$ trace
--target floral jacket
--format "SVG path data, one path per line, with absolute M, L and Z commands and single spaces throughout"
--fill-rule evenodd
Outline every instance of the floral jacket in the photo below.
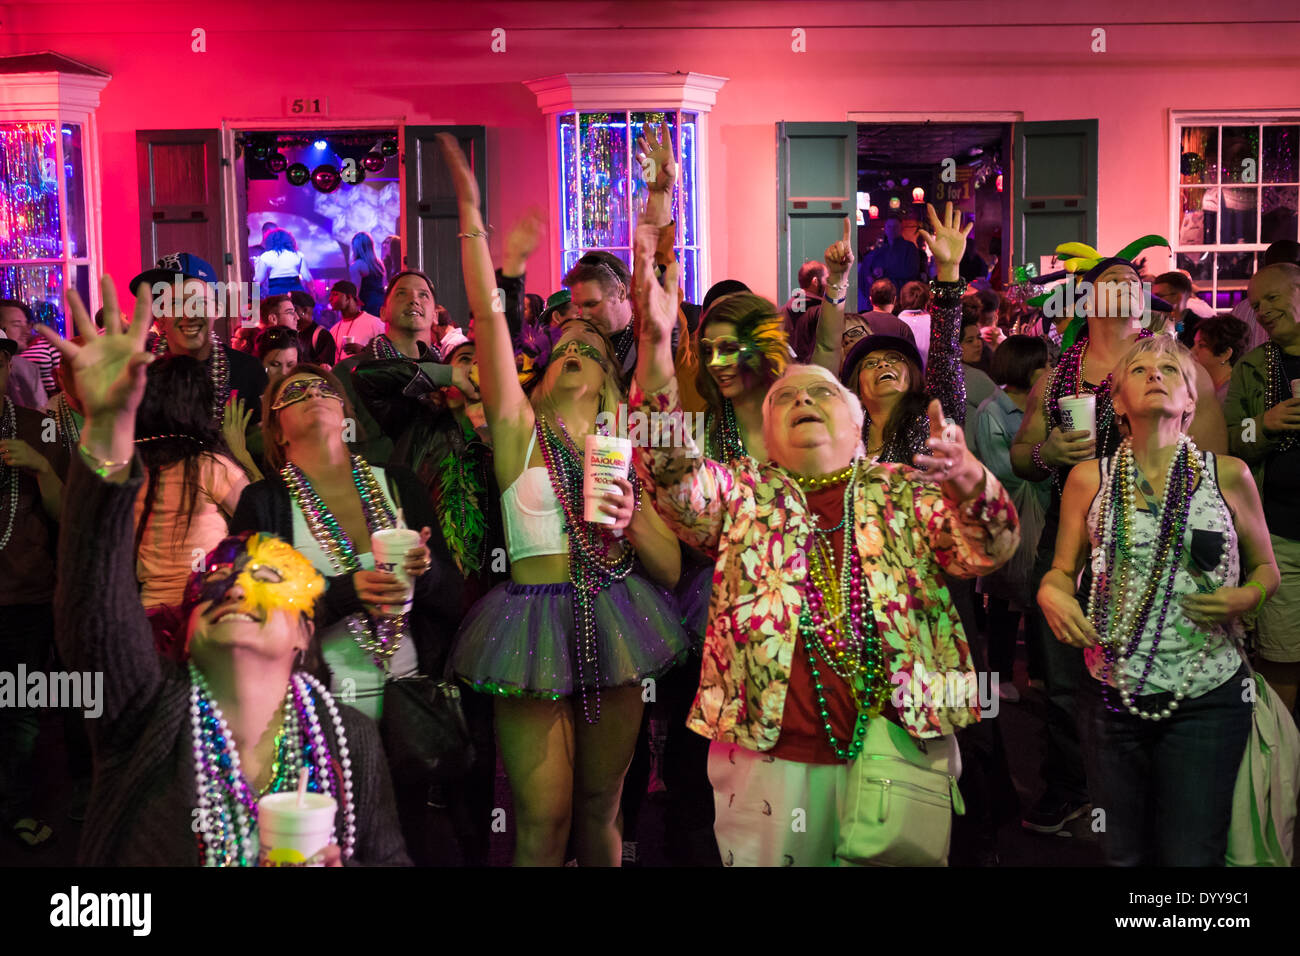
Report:
M 813 530 L 804 493 L 788 474 L 772 462 L 759 465 L 748 459 L 727 466 L 698 455 L 688 434 L 678 447 L 637 447 L 635 464 L 660 514 L 681 540 L 716 559 L 700 683 L 687 723 L 691 729 L 707 737 L 762 752 L 773 748 L 779 736 L 807 578 L 804 550 Z M 971 654 L 942 574 L 971 578 L 991 572 L 1013 556 L 1019 541 L 1019 520 L 1004 488 L 986 469 L 984 493 L 962 507 L 944 498 L 940 488 L 908 465 L 863 463 L 857 494 L 855 535 L 892 683 L 909 689 L 898 712 L 906 729 L 917 738 L 940 736 L 978 721 L 978 707 L 948 707 L 939 680 L 954 684 L 950 675 L 974 675 Z M 681 412 L 675 378 L 657 394 L 633 391 L 633 405 L 645 414 Z

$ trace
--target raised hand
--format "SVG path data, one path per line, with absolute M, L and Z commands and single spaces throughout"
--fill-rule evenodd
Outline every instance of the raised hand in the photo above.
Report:
M 653 226 L 639 226 L 636 231 L 635 262 L 635 279 L 636 303 L 640 317 L 642 337 L 649 337 L 652 342 L 671 340 L 672 330 L 677 321 L 679 264 L 675 261 L 666 268 L 662 286 L 654 274 L 654 257 L 658 239 L 658 228 Z
M 523 274 L 525 262 L 538 248 L 546 232 L 546 221 L 544 212 L 539 207 L 533 207 L 512 227 L 506 238 L 504 257 L 502 264 L 503 273 L 511 277 Z
M 671 129 L 665 119 L 657 129 L 650 123 L 644 124 L 643 133 L 637 140 L 638 153 L 636 158 L 641 166 L 648 188 L 654 192 L 667 192 L 672 190 L 677 177 L 677 166 L 673 152 Z
M 115 287 L 110 277 L 102 276 L 101 291 L 104 303 L 105 331 L 100 335 L 78 293 L 72 289 L 66 290 L 65 299 L 76 329 L 86 342 L 81 346 L 60 337 L 46 325 L 38 325 L 37 329 L 60 353 L 73 372 L 76 391 L 82 403 L 87 422 L 127 416 L 133 421 L 144 392 L 146 381 L 145 368 L 154 358 L 143 349 L 152 318 L 151 314 L 152 298 L 147 287 L 143 287 L 135 302 L 134 317 L 129 329 L 124 330 Z
M 940 402 L 936 399 L 929 403 L 930 438 L 927 443 L 930 454 L 917 454 L 914 458 L 915 466 L 926 469 L 926 476 L 931 480 L 949 485 L 958 500 L 965 500 L 978 492 L 984 483 L 984 468 L 966 446 L 963 429 L 950 420 L 945 420 Z
M 477 179 L 464 153 L 455 137 L 446 132 L 435 134 L 448 168 L 460 204 L 472 204 L 476 209 L 481 205 Z
M 824 260 L 829 273 L 828 285 L 836 285 L 838 278 L 848 273 L 855 259 L 852 249 L 850 219 L 846 217 L 843 223 L 843 235 L 842 239 L 830 245 L 825 252 Z
M 920 230 L 920 234 L 934 257 L 940 281 L 955 281 L 957 277 L 957 267 L 964 253 L 966 238 L 973 228 L 973 222 L 962 226 L 960 209 L 955 214 L 951 201 L 945 204 L 945 218 L 940 220 L 932 204 L 927 204 L 927 212 L 932 231 Z M 951 278 L 945 278 L 944 272 L 950 273 Z

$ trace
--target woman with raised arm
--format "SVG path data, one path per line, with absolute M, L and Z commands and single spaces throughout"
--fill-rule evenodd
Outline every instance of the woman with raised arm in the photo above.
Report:
M 475 178 L 454 138 L 439 136 L 459 201 L 465 284 L 474 315 L 481 391 L 493 445 L 512 581 L 495 589 L 470 612 L 459 634 L 451 665 L 474 688 L 495 693 L 498 738 L 514 798 L 517 864 L 561 866 L 571 824 L 580 865 L 618 865 L 623 854 L 617 815 L 621 790 L 642 718 L 642 680 L 667 670 L 687 649 L 667 588 L 676 584 L 680 571 L 680 546 L 650 507 L 638 508 L 633 484 L 619 480 L 619 495 L 607 495 L 602 507 L 614 524 L 595 524 L 584 521 L 581 448 L 587 435 L 595 434 L 600 411 L 614 415 L 622 398 L 619 367 L 610 340 L 598 328 L 578 319 L 566 325 L 529 395 L 520 384 L 505 315 L 493 308 L 494 273 L 481 216 Z M 634 559 L 644 567 L 646 578 L 634 568 Z
M 961 362 L 960 331 L 962 284 L 958 268 L 972 224 L 961 227 L 961 213 L 947 203 L 943 222 L 932 205 L 926 205 L 933 232 L 920 231 L 933 256 L 937 271 L 932 293 L 930 346 L 923 374 L 921 356 L 915 345 L 898 336 L 868 335 L 858 340 L 845 357 L 839 378 L 860 398 L 866 415 L 863 437 L 868 457 L 881 461 L 910 464 L 916 454 L 923 454 L 929 434 L 928 405 L 937 398 L 946 417 L 963 426 L 966 416 L 966 401 Z
M 308 789 L 334 797 L 338 806 L 328 863 L 407 864 L 383 752 L 374 723 L 336 701 L 309 671 L 320 655 L 312 618 L 324 581 L 305 559 L 279 538 L 261 534 L 226 538 L 189 579 L 182 605 L 191 655 L 188 665 L 160 659 L 135 586 L 131 534 L 134 501 L 144 479 L 134 446 L 136 420 L 152 356 L 144 350 L 152 301 L 147 289 L 137 298 L 134 323 L 124 333 L 113 283 L 102 279 L 106 330 L 99 336 L 78 295 L 68 291 L 68 307 L 85 346 L 46 335 L 72 367 L 86 418 L 69 479 L 60 539 L 54 636 L 68 669 L 103 674 L 102 711 L 87 721 L 96 772 L 78 859 L 87 865 L 256 866 L 257 807 L 261 794 L 295 789 L 300 768 L 308 772 Z
M 1037 600 L 1059 641 L 1084 650 L 1090 676 L 1080 694 L 1080 731 L 1085 743 L 1091 801 L 1107 813 L 1102 847 L 1111 866 L 1224 866 L 1234 786 L 1252 723 L 1251 697 L 1243 692 L 1242 617 L 1258 610 L 1280 581 L 1257 489 L 1244 461 L 1199 450 L 1187 433 L 1197 406 L 1198 368 L 1189 351 L 1170 337 L 1157 335 L 1131 342 L 1110 376 L 1113 412 L 1128 434 L 1115 453 L 1074 467 L 1064 485 L 1054 563 L 1042 580 Z M 1087 614 L 1076 597 L 1076 581 L 1086 566 Z

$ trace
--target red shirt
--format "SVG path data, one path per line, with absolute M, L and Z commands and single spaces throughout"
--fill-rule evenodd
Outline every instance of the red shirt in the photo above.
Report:
M 831 747 L 817 701 L 817 692 L 808 662 L 804 642 L 801 635 L 796 640 L 788 690 L 783 710 L 780 735 L 770 753 L 779 758 L 803 763 L 826 764 L 842 763 Z M 849 685 L 831 670 L 814 650 L 832 730 L 841 748 L 845 750 L 852 739 L 858 708 Z M 844 482 L 834 486 L 807 493 L 809 507 L 818 527 L 831 528 L 840 523 L 844 513 Z M 839 529 L 829 537 L 830 551 L 837 563 L 843 559 L 844 533 Z

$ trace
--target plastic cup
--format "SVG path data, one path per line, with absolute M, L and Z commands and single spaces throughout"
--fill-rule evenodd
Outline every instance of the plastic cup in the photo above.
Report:
M 380 614 L 393 617 L 410 612 L 412 607 L 413 585 L 404 568 L 407 552 L 420 545 L 420 533 L 414 529 L 396 528 L 377 531 L 370 536 L 375 566 L 375 570 L 392 573 L 407 590 L 407 596 L 404 602 L 398 605 L 380 605 Z
M 1058 402 L 1062 417 L 1065 431 L 1086 430 L 1089 434 L 1089 438 L 1095 438 L 1096 397 L 1092 394 L 1062 396 Z
M 304 793 L 302 807 L 298 803 L 299 798 L 296 790 L 270 794 L 261 798 L 258 803 L 259 867 L 305 866 L 324 866 L 321 852 L 332 843 L 337 804 L 332 797 L 316 793 Z
M 584 517 L 587 522 L 612 525 L 616 520 L 602 510 L 603 496 L 606 492 L 618 493 L 619 489 L 614 483 L 615 478 L 627 479 L 632 459 L 632 446 L 629 439 L 610 436 L 588 435 L 585 440 L 584 463 Z
M 1292 379 L 1290 385 L 1293 398 L 1300 398 L 1300 379 Z

